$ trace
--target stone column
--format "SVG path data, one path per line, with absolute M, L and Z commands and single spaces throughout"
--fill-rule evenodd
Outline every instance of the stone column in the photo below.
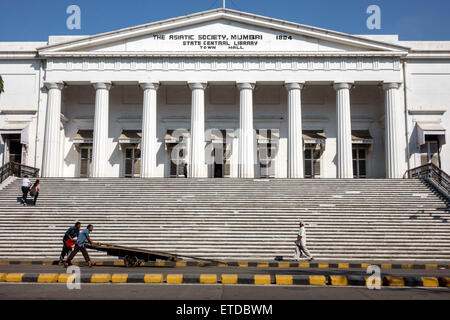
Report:
M 139 84 L 144 91 L 143 104 L 142 135 L 141 144 L 141 178 L 145 178 L 156 177 L 157 145 L 157 91 L 159 86 L 159 82 L 148 82 Z
M 237 84 L 240 94 L 240 118 L 239 137 L 238 178 L 254 178 L 254 168 L 255 161 L 254 156 L 255 144 L 253 124 L 253 91 L 255 87 L 255 83 L 245 82 Z
M 397 83 L 384 83 L 383 88 L 385 91 L 385 151 L 386 173 L 386 177 L 390 179 L 395 178 L 402 178 L 401 163 L 404 158 L 404 151 L 401 145 L 401 128 L 403 119 L 402 118 L 402 109 L 398 100 L 398 90 L 401 84 Z
M 351 83 L 335 83 L 334 88 L 336 91 L 337 117 L 337 178 L 353 178 L 352 144 L 351 127 L 350 95 Z
M 304 176 L 303 147 L 302 126 L 301 96 L 301 90 L 303 89 L 304 83 L 296 82 L 294 83 L 286 83 L 285 86 L 288 92 L 288 178 L 303 178 Z
M 106 152 L 107 151 L 109 116 L 109 91 L 111 87 L 111 83 L 107 82 L 95 82 L 93 85 L 96 91 L 95 110 L 94 122 L 93 143 L 92 166 L 92 177 L 106 177 L 105 167 L 108 160 Z
M 204 92 L 208 83 L 202 82 L 189 82 L 189 86 L 192 91 L 191 108 L 191 127 L 190 146 L 188 170 L 189 177 L 194 178 L 207 178 L 207 169 L 205 161 L 205 121 L 204 98 Z
M 60 151 L 60 134 L 61 112 L 61 91 L 64 86 L 63 82 L 46 82 L 44 83 L 48 90 L 46 120 L 45 131 L 43 157 L 42 171 L 41 173 L 42 177 L 59 177 L 60 175 L 61 158 Z

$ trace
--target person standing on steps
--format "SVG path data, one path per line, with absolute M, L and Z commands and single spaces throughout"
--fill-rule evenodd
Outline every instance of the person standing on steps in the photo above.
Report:
M 187 178 L 188 171 L 187 164 L 186 162 L 183 167 L 183 173 L 185 178 Z
M 22 184 L 21 189 L 23 194 L 22 197 L 22 203 L 25 207 L 27 204 L 27 198 L 31 181 L 29 180 L 27 175 L 25 175 L 22 181 Z
M 72 251 L 72 247 L 76 241 L 75 238 L 77 238 L 79 235 L 81 224 L 80 222 L 76 222 L 75 225 L 70 227 L 66 232 L 63 238 L 63 247 L 60 256 L 59 261 L 59 265 L 63 264 L 65 256 L 69 256 Z
M 33 205 L 35 206 L 36 204 L 37 199 L 39 195 L 40 187 L 40 182 L 38 178 L 33 185 L 30 187 L 30 195 L 34 197 Z
M 300 221 L 299 224 L 299 231 L 297 236 L 297 240 L 293 241 L 296 245 L 295 254 L 294 259 L 299 260 L 303 255 L 307 257 L 309 261 L 313 260 L 314 259 L 312 255 L 310 253 L 306 246 L 306 234 L 305 227 L 302 221 Z
M 90 234 L 93 230 L 93 225 L 89 224 L 86 229 L 82 231 L 79 235 L 75 244 L 75 248 L 69 256 L 67 260 L 64 265 L 66 267 L 70 266 L 72 260 L 78 252 L 79 251 L 81 251 L 85 260 L 90 268 L 93 264 L 90 260 L 90 258 L 86 249 L 86 240 L 92 246 L 90 247 L 95 247 L 95 246 L 92 242 L 89 236 Z

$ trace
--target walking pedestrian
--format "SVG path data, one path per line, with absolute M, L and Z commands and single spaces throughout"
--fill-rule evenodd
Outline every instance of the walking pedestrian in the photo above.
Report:
M 40 187 L 40 183 L 39 179 L 37 179 L 34 184 L 31 185 L 30 190 L 30 195 L 34 197 L 33 204 L 35 207 L 37 199 L 39 195 Z
M 79 235 L 75 244 L 75 248 L 69 256 L 67 260 L 64 265 L 66 267 L 70 265 L 72 260 L 78 252 L 79 251 L 81 251 L 85 260 L 90 268 L 93 264 L 90 260 L 90 258 L 86 249 L 86 245 L 85 242 L 88 241 L 91 246 L 95 248 L 95 246 L 92 242 L 89 236 L 90 234 L 93 230 L 93 225 L 89 224 L 86 229 L 82 231 Z
M 75 225 L 68 228 L 63 238 L 63 247 L 60 256 L 59 261 L 59 265 L 63 264 L 65 256 L 69 256 L 72 251 L 72 247 L 76 241 L 76 239 L 79 235 L 81 224 L 80 222 L 76 222 Z
M 185 163 L 183 167 L 183 173 L 185 178 L 187 178 L 188 172 L 187 163 Z
M 299 224 L 299 231 L 297 236 L 297 240 L 294 241 L 296 245 L 294 259 L 299 260 L 303 255 L 307 257 L 309 261 L 313 260 L 314 259 L 312 255 L 310 253 L 306 246 L 306 234 L 305 227 L 302 221 L 300 221 Z
M 23 194 L 22 197 L 22 203 L 25 207 L 27 204 L 27 198 L 31 181 L 29 180 L 27 175 L 25 175 L 22 181 L 22 184 L 21 189 Z

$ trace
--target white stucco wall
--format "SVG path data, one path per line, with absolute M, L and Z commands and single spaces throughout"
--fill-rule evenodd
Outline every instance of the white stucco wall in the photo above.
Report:
M 408 132 L 410 144 L 410 162 L 412 167 L 420 166 L 420 158 L 418 155 L 418 139 L 416 126 L 416 122 L 439 122 L 446 130 L 446 144 L 442 146 L 441 153 L 442 169 L 447 172 L 450 172 L 450 104 L 450 59 L 448 60 L 411 60 L 407 62 L 407 69 L 406 81 L 407 79 L 408 108 L 411 112 L 420 111 L 413 114 L 408 114 Z
M 8 130 L 3 130 L 2 133 L 7 133 L 9 129 L 13 130 L 28 125 L 29 127 L 29 144 L 27 150 L 27 157 L 22 162 L 27 165 L 35 167 L 40 165 L 37 159 L 40 151 L 36 149 L 36 137 L 38 136 L 39 124 L 40 124 L 38 110 L 41 104 L 40 87 L 42 83 L 41 60 L 0 60 L 0 73 L 4 82 L 4 93 L 0 94 L 0 128 L 8 128 Z M 4 152 L 1 153 L 0 163 L 4 163 Z M 3 151 L 6 146 L 2 146 Z

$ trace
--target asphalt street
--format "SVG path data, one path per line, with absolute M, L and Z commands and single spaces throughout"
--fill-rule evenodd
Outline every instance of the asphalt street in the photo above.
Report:
M 80 289 L 68 289 L 65 284 L 4 283 L 0 283 L 0 300 L 25 300 L 29 299 L 38 300 L 95 300 L 99 299 L 128 300 L 239 300 L 450 300 L 450 290 L 446 288 L 382 288 L 378 290 L 370 290 L 364 287 L 323 287 L 301 286 L 257 285 L 214 285 L 184 284 L 180 285 L 170 284 L 82 284 Z
M 406 288 L 384 287 L 378 290 L 370 290 L 365 287 L 330 287 L 267 285 L 178 284 L 111 284 L 99 284 L 81 283 L 81 289 L 68 289 L 65 284 L 19 283 L 0 283 L 0 300 L 30 299 L 71 300 L 83 299 L 132 300 L 148 299 L 155 300 L 301 300 L 433 300 L 450 300 L 450 290 L 446 288 Z M 81 267 L 81 274 L 104 273 L 121 273 L 136 274 L 149 273 L 218 274 L 268 274 L 313 275 L 367 275 L 366 270 L 360 269 L 297 268 L 236 267 L 145 267 L 129 268 L 118 266 L 96 266 L 91 268 L 87 267 Z M 65 273 L 65 267 L 54 265 L 0 265 L 0 273 Z M 450 270 L 422 270 L 400 269 L 386 269 L 382 271 L 381 276 L 421 276 L 450 277 Z

